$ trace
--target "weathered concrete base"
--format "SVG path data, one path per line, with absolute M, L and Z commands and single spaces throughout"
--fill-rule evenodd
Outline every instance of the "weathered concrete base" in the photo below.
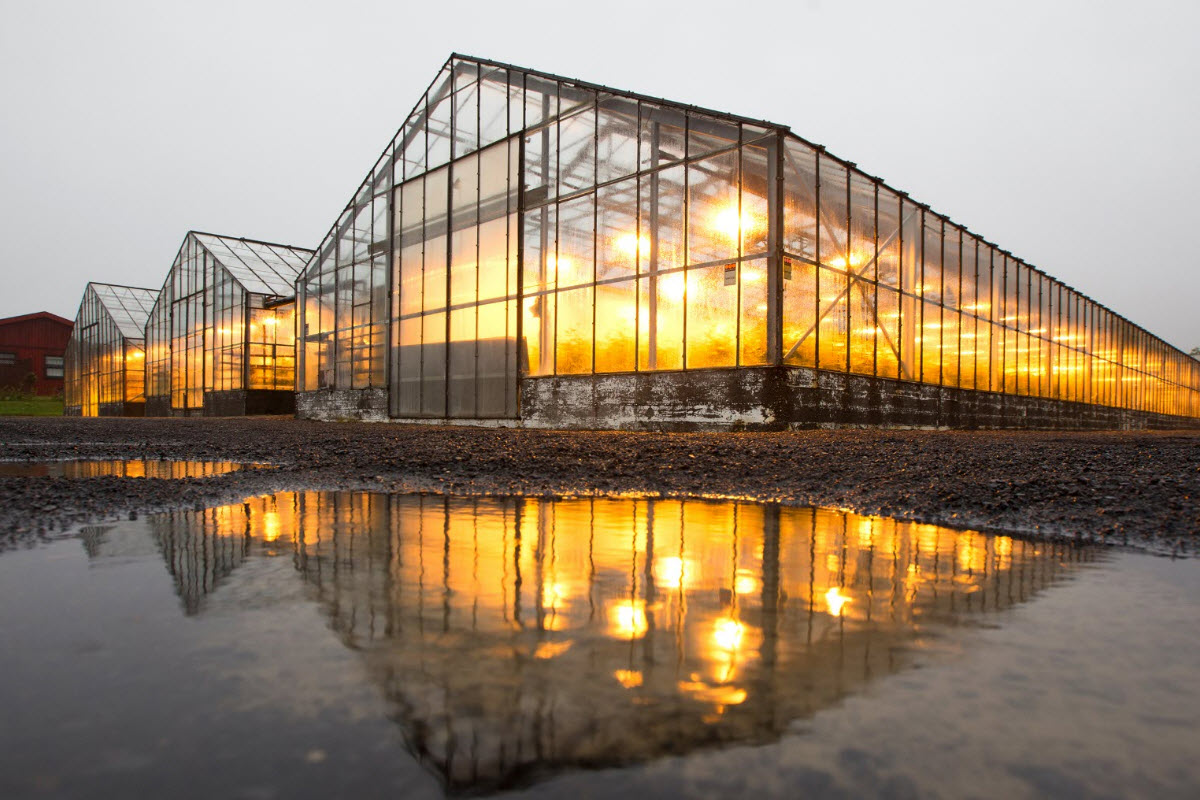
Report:
M 296 416 L 306 419 L 384 421 L 493 427 L 514 426 L 549 429 L 706 430 L 775 430 L 848 427 L 1079 430 L 1200 428 L 1200 420 L 1040 398 L 1009 395 L 795 367 L 749 367 L 672 372 L 523 378 L 520 383 L 521 419 L 390 419 L 387 390 L 324 390 L 296 395 Z
M 310 392 L 295 393 L 295 413 L 298 418 L 328 421 L 389 421 L 388 393 L 386 389 L 342 390 L 327 389 Z
M 662 373 L 528 378 L 521 381 L 522 424 L 527 427 L 554 428 L 671 430 L 774 430 L 831 427 L 882 427 L 984 429 L 1176 429 L 1200 427 L 1199 420 L 1062 401 L 1009 395 L 793 367 L 763 367 Z

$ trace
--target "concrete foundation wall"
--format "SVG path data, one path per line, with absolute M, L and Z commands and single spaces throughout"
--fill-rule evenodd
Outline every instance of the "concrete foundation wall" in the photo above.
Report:
M 295 413 L 298 418 L 328 421 L 389 421 L 388 393 L 386 389 L 344 390 L 327 389 L 313 392 L 295 393 Z
M 526 427 L 555 428 L 686 430 L 775 430 L 826 427 L 1089 429 L 1200 428 L 1199 420 L 1039 398 L 1014 396 L 802 368 L 763 367 L 662 373 L 528 378 L 521 381 L 522 421 Z
M 803 368 L 779 367 L 748 367 L 676 372 L 522 378 L 520 385 L 520 420 L 390 420 L 386 390 L 326 390 L 296 394 L 296 416 L 309 419 L 413 422 L 423 424 L 510 426 L 551 429 L 705 430 L 775 430 L 848 427 L 1081 430 L 1086 429 L 1171 429 L 1200 428 L 1200 420 L 1039 398 L 1014 396 Z

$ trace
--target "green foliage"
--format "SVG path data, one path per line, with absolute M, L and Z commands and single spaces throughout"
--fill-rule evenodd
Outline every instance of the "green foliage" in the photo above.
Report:
M 53 397 L 42 397 L 27 395 L 22 396 L 18 393 L 6 392 L 0 398 L 0 416 L 61 416 L 63 412 L 63 400 L 61 396 Z

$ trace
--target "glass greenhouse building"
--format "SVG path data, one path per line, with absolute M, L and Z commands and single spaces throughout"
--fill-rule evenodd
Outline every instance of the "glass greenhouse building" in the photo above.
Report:
M 299 356 L 297 411 L 301 417 L 504 421 L 542 427 L 774 428 L 865 424 L 967 427 L 1107 427 L 1192 425 L 1200 414 L 1200 363 L 1013 255 L 780 125 L 710 111 L 480 59 L 451 56 L 367 176 L 297 281 Z
M 294 284 L 301 269 L 313 254 L 311 250 L 252 240 L 189 231 L 177 255 L 150 314 L 147 332 L 146 413 L 153 416 L 216 415 L 221 416 L 293 412 L 294 407 L 295 355 Z
M 144 414 L 145 326 L 158 293 L 149 289 L 94 283 L 89 283 L 85 289 L 64 356 L 64 413 L 69 416 L 140 416 Z

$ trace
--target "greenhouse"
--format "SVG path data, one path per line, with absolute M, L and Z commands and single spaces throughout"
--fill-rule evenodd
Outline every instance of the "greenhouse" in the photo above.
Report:
M 64 413 L 69 416 L 140 416 L 144 415 L 145 326 L 158 293 L 149 289 L 94 283 L 89 283 L 85 289 L 64 357 Z
M 254 240 L 188 232 L 160 292 L 147 326 L 147 414 L 153 416 L 230 415 L 290 413 L 294 410 L 295 358 L 294 281 L 313 251 Z
M 300 337 L 297 412 L 304 417 L 478 421 L 543 427 L 778 428 L 835 425 L 974 427 L 1177 427 L 1200 418 L 1200 363 L 1013 255 L 782 126 L 657 99 L 488 61 L 452 55 L 324 239 L 296 286 Z

